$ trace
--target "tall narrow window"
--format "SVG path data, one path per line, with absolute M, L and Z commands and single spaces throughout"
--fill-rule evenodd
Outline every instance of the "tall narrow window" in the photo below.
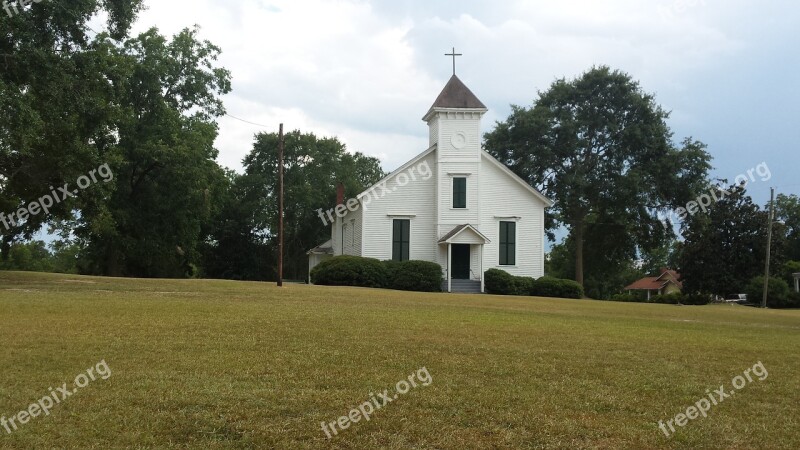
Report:
M 467 188 L 467 178 L 453 178 L 453 208 L 465 209 L 467 206 Z
M 394 219 L 393 224 L 392 258 L 395 261 L 405 261 L 409 260 L 410 230 L 410 220 L 406 219 Z
M 516 253 L 515 247 L 516 243 L 516 222 L 504 222 L 500 221 L 500 265 L 504 265 L 511 266 L 515 265 Z

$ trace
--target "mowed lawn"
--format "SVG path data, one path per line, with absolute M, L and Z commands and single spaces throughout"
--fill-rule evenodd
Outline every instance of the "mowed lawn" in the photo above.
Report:
M 13 416 L 66 382 L 72 387 L 75 377 L 104 359 L 112 371 L 108 380 L 97 379 L 52 409 L 50 415 L 33 418 L 10 435 L 0 427 L 0 448 L 634 448 L 800 448 L 800 311 L 775 311 L 728 305 L 696 307 L 470 295 L 427 294 L 352 288 L 339 288 L 218 281 L 117 279 L 0 272 L 0 416 Z M 731 379 L 761 361 L 769 373 L 764 382 L 757 379 L 668 438 L 657 427 L 724 384 L 731 391 Z M 321 422 L 333 422 L 386 388 L 393 392 L 396 384 L 424 366 L 433 382 L 419 386 L 329 439 L 321 429 Z

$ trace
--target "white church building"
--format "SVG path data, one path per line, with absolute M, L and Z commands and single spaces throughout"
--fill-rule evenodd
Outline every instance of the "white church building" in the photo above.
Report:
M 429 148 L 359 195 L 345 203 L 343 193 L 339 193 L 337 216 L 331 226 L 331 240 L 309 251 L 309 270 L 324 259 L 340 255 L 350 255 L 389 260 L 423 260 L 439 263 L 443 269 L 444 290 L 450 292 L 484 292 L 484 271 L 496 267 L 515 275 L 539 278 L 544 274 L 544 214 L 551 201 L 482 149 L 481 119 L 488 109 L 454 74 L 423 119 L 428 124 L 430 135 Z

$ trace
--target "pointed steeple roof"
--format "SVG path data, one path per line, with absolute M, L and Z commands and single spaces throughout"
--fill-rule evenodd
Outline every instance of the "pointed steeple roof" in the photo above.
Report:
M 453 75 L 448 82 L 430 109 L 437 108 L 479 109 L 488 109 L 456 75 Z

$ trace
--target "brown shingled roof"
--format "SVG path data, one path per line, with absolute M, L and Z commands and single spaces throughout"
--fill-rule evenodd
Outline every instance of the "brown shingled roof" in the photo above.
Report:
M 455 74 L 453 75 L 444 88 L 434 103 L 431 108 L 449 108 L 472 109 L 487 109 L 486 107 Z
M 680 288 L 682 288 L 682 283 L 680 280 L 680 276 L 675 270 L 661 269 L 661 275 L 656 277 L 646 277 L 635 282 L 623 289 L 626 290 L 659 290 L 671 282 L 678 286 Z

